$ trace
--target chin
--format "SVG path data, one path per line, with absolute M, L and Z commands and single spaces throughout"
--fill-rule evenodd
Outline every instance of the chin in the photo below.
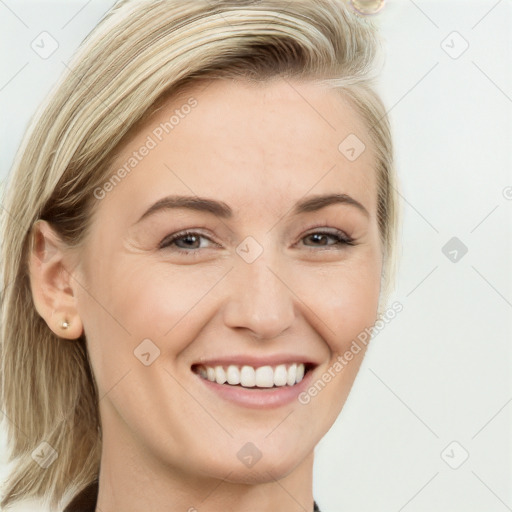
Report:
M 232 454 L 226 457 L 226 452 L 218 453 L 209 452 L 207 457 L 203 456 L 197 463 L 196 469 L 205 476 L 216 478 L 233 483 L 251 485 L 272 482 L 286 477 L 307 460 L 312 451 L 302 453 L 295 444 L 294 450 L 285 450 L 281 448 L 274 449 L 273 443 L 267 443 L 260 451 L 253 445 L 249 445 L 243 450 L 237 444 L 236 448 L 228 452 Z M 249 459 L 244 461 L 245 456 Z
M 303 461 L 298 459 L 286 461 L 279 460 L 276 456 L 263 462 L 263 458 L 250 468 L 245 467 L 241 464 L 232 465 L 231 468 L 225 468 L 232 473 L 226 478 L 224 473 L 221 478 L 232 483 L 246 484 L 250 485 L 268 483 L 285 478 L 297 468 Z

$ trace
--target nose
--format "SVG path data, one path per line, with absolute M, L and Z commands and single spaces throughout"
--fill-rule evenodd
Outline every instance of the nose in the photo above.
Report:
M 281 271 L 275 260 L 270 261 L 263 254 L 251 264 L 239 259 L 228 277 L 230 281 L 229 288 L 229 298 L 224 311 L 224 321 L 227 326 L 234 329 L 245 329 L 250 330 L 253 336 L 260 339 L 271 339 L 277 337 L 291 326 L 295 317 L 293 285 L 290 281 L 289 273 Z

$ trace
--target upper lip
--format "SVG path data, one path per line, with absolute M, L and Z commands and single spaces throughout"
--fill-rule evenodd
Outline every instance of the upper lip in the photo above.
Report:
M 308 365 L 317 366 L 317 363 L 310 357 L 302 355 L 285 354 L 268 356 L 253 356 L 245 354 L 241 355 L 236 355 L 211 358 L 202 358 L 191 366 L 201 365 L 214 367 L 217 366 L 227 366 L 231 365 L 242 366 L 246 365 L 254 367 L 269 366 L 276 366 L 282 364 L 303 363 Z

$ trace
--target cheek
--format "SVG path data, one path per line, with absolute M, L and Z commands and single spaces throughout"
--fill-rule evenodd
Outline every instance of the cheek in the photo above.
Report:
M 345 351 L 353 340 L 363 331 L 376 322 L 380 290 L 381 269 L 377 260 L 370 264 L 357 264 L 353 262 L 342 265 L 325 268 L 320 272 L 304 271 L 298 281 L 301 291 L 299 296 L 318 318 L 316 325 L 329 346 L 332 352 L 341 353 Z
M 89 315 L 93 323 L 97 324 L 99 316 L 102 330 L 94 329 L 104 340 L 107 332 L 112 343 L 130 345 L 132 352 L 137 345 L 147 338 L 151 339 L 161 351 L 170 346 L 171 338 L 173 351 L 178 352 L 183 349 L 193 330 L 201 327 L 197 315 L 204 315 L 200 307 L 208 301 L 208 296 L 227 270 L 216 267 L 202 267 L 191 265 L 177 267 L 160 262 L 147 261 L 134 263 L 128 260 L 116 266 L 108 275 L 96 279 L 95 293 L 98 298 L 98 303 L 92 302 L 92 311 Z M 186 338 L 183 335 L 184 330 L 190 334 Z
M 300 403 L 313 408 L 311 413 L 321 425 L 326 427 L 322 434 L 333 424 L 345 403 L 356 377 L 365 354 L 369 337 L 367 331 L 376 321 L 380 287 L 380 268 L 378 263 L 372 264 L 352 261 L 349 265 L 348 260 L 346 264 L 318 274 L 313 278 L 312 273 L 303 273 L 301 278 L 304 301 L 317 317 L 315 327 L 329 348 L 330 354 L 328 358 L 318 371 L 310 386 L 299 398 Z M 309 288 L 309 295 L 305 294 Z

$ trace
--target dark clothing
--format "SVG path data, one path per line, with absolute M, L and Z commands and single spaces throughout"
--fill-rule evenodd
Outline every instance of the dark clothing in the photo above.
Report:
M 68 506 L 64 510 L 63 512 L 95 512 L 97 502 L 98 490 L 98 481 L 95 481 L 75 496 Z
M 81 492 L 75 496 L 71 503 L 65 508 L 64 512 L 95 512 L 97 502 L 98 488 L 98 481 L 96 481 Z M 314 506 L 314 512 L 320 512 L 320 511 L 315 501 Z

